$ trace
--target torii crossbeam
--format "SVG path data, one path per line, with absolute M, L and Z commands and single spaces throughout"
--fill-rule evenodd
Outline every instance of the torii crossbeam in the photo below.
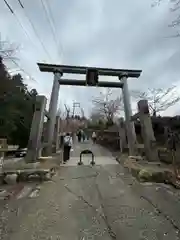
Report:
M 129 77 L 134 78 L 138 78 L 140 75 L 142 71 L 143 70 L 136 70 L 120 69 L 102 68 L 95 67 L 81 66 L 60 65 L 52 64 L 40 63 L 37 63 L 39 67 L 40 71 L 45 72 L 54 72 L 56 68 L 57 69 L 58 69 L 64 73 L 77 74 L 86 74 L 87 68 L 92 68 L 98 70 L 99 75 L 108 76 L 118 76 L 125 72 L 127 73 Z

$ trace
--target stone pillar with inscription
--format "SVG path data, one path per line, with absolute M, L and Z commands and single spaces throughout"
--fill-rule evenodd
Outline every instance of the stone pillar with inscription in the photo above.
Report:
M 61 122 L 60 116 L 56 116 L 56 121 L 54 133 L 54 147 L 53 152 L 56 153 L 60 148 L 60 120 Z
M 120 118 L 119 121 L 119 136 L 120 150 L 122 154 L 126 148 L 127 150 L 127 146 L 126 133 L 126 126 L 123 118 Z
M 39 94 L 36 98 L 35 110 L 34 113 L 31 128 L 30 135 L 28 143 L 28 147 L 27 154 L 25 158 L 25 160 L 27 163 L 34 162 L 39 158 L 40 150 L 42 146 L 41 140 L 42 136 L 43 128 L 45 113 L 46 104 L 47 100 L 45 96 L 40 96 Z
M 155 138 L 150 115 L 149 113 L 148 102 L 147 100 L 140 100 L 138 103 L 139 116 L 141 127 L 141 133 L 143 138 L 146 157 L 148 161 L 157 161 L 158 159 L 158 155 L 156 147 L 156 140 Z

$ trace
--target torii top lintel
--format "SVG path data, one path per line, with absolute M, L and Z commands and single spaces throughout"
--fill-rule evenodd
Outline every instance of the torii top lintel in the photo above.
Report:
M 40 71 L 45 72 L 54 72 L 56 68 L 63 72 L 61 73 L 79 74 L 86 74 L 86 70 L 92 67 L 84 66 L 79 66 L 61 65 L 51 64 L 41 63 L 37 63 L 40 70 Z M 93 67 L 93 69 L 97 69 L 99 75 L 110 76 L 119 76 L 122 74 L 126 73 L 128 76 L 129 77 L 134 78 L 138 78 L 140 75 L 142 71 L 143 70 L 133 70 L 123 69 L 119 69 L 103 68 Z

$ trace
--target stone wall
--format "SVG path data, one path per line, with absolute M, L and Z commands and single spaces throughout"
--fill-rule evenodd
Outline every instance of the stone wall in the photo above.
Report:
M 118 151 L 120 150 L 119 133 L 116 128 L 116 131 L 112 129 L 108 129 L 108 130 L 97 131 L 97 143 L 102 145 L 102 146 L 106 147 L 111 150 L 114 151 Z

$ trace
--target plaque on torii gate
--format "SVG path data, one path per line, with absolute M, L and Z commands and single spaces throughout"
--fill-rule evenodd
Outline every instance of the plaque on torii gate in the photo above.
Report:
M 140 70 L 116 69 L 92 67 L 80 66 L 58 65 L 54 64 L 38 63 L 40 71 L 45 72 L 50 72 L 54 73 L 54 79 L 49 109 L 49 117 L 47 125 L 47 137 L 46 135 L 47 148 L 45 152 L 46 155 L 51 155 L 52 151 L 52 147 L 54 132 L 54 127 L 56 120 L 56 116 L 58 100 L 59 91 L 60 85 L 82 86 L 97 87 L 120 88 L 122 88 L 124 107 L 126 122 L 127 136 L 128 138 L 129 154 L 134 155 L 136 151 L 136 138 L 134 126 L 134 123 L 131 122 L 132 110 L 131 108 L 129 92 L 127 82 L 127 77 L 134 78 L 138 78 L 142 71 Z M 85 75 L 85 80 L 69 79 L 62 78 L 64 73 L 67 74 L 81 74 Z M 120 82 L 115 82 L 99 81 L 99 76 L 111 76 L 119 78 Z

